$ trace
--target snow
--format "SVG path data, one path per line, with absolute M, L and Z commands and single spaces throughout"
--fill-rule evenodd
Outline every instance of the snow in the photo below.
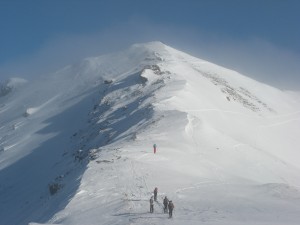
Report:
M 86 59 L 74 65 L 67 66 L 54 74 L 24 84 L 16 92 L 0 97 L 0 224 L 63 224 L 67 225 L 92 224 L 209 224 L 231 225 L 236 224 L 300 224 L 300 181 L 299 154 L 300 108 L 299 93 L 279 90 L 268 85 L 260 83 L 236 72 L 188 55 L 159 42 L 151 42 L 143 44 L 136 44 L 122 52 Z M 162 200 L 165 195 L 175 203 L 174 217 L 170 219 L 162 210 Z M 149 200 L 155 187 L 158 187 L 158 200 L 155 204 L 153 214 L 149 214 Z M 153 154 L 153 143 L 157 143 L 157 153 Z M 56 188 L 51 195 L 49 189 L 51 185 Z

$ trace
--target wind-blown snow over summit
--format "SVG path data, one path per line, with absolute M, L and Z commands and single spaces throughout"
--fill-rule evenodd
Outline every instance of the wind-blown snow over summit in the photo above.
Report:
M 144 44 L 136 44 L 122 52 L 86 59 L 77 64 L 67 66 L 53 74 L 24 84 L 15 92 L 5 92 L 0 99 L 0 224 L 52 223 L 57 224 L 265 224 L 297 224 L 300 219 L 300 183 L 299 152 L 297 148 L 300 144 L 298 136 L 300 129 L 300 102 L 297 96 L 258 82 L 236 72 L 186 54 L 159 42 L 151 42 Z M 162 198 L 166 195 L 175 203 L 174 219 L 170 220 L 161 211 Z M 155 186 L 159 188 L 159 198 L 153 215 L 148 213 L 150 196 Z M 151 151 L 154 143 L 158 146 L 156 155 Z

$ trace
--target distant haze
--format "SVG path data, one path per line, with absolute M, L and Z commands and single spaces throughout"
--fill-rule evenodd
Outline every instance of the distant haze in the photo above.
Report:
M 212 62 L 237 71 L 245 75 L 282 89 L 300 90 L 300 59 L 300 55 L 275 46 L 263 40 L 254 38 L 242 40 L 234 40 L 227 37 L 217 36 L 206 33 L 200 33 L 196 32 L 191 29 L 176 29 L 154 26 L 143 27 L 133 23 L 129 29 L 124 27 L 116 27 L 100 33 L 96 33 L 88 35 L 66 36 L 61 36 L 46 43 L 36 52 L 30 55 L 5 64 L 0 66 L 1 77 L 6 78 L 14 76 L 23 77 L 29 79 L 33 77 L 52 73 L 64 66 L 79 61 L 84 58 L 122 50 L 135 43 L 153 41 L 157 40 L 192 55 Z
M 195 56 L 237 71 L 243 74 L 282 89 L 300 90 L 300 47 L 299 40 L 300 36 L 299 21 L 300 2 L 295 0 L 277 1 L 266 0 L 262 2 L 257 0 L 247 1 L 229 0 L 225 1 L 211 0 L 179 0 L 175 2 L 171 0 L 158 1 L 132 0 L 124 1 L 112 0 L 108 1 L 78 0 L 74 1 L 63 0 L 59 1 L 0 1 L 0 24 L 1 28 L 0 45 L 0 80 L 10 77 L 21 77 L 32 79 L 37 76 L 47 75 L 69 64 L 78 62 L 86 57 L 96 56 L 125 49 L 132 44 L 153 41 L 159 41 Z

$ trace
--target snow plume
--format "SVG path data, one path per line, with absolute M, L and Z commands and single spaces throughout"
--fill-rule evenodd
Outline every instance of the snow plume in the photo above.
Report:
M 87 57 L 100 55 L 115 51 L 119 51 L 127 46 L 137 42 L 146 42 L 154 40 L 158 40 L 196 56 L 218 64 L 238 71 L 260 81 L 282 89 L 299 90 L 300 80 L 299 72 L 300 68 L 298 63 L 300 58 L 299 52 L 288 50 L 281 46 L 264 39 L 253 37 L 243 39 L 239 38 L 235 39 L 221 34 L 211 33 L 207 31 L 202 32 L 188 27 L 173 26 L 168 24 L 154 24 L 142 18 L 138 17 L 125 22 L 123 24 L 104 29 L 98 32 L 82 35 L 62 35 L 54 37 L 43 44 L 38 51 L 17 60 L 0 65 L 0 77 L 6 77 L 17 74 L 21 74 L 27 79 L 43 75 L 51 76 L 52 72 L 68 64 L 72 64 L 79 61 L 83 58 Z

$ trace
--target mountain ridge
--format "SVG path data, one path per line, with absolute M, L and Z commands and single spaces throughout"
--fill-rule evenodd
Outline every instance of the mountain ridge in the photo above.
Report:
M 160 185 L 160 196 L 169 195 L 178 203 L 177 214 L 172 224 L 196 224 L 200 221 L 209 224 L 225 224 L 238 223 L 245 218 L 249 223 L 266 221 L 275 224 L 274 214 L 278 213 L 282 216 L 278 223 L 293 224 L 298 220 L 299 200 L 299 167 L 297 161 L 299 155 L 294 146 L 300 145 L 298 138 L 300 106 L 289 94 L 241 75 L 236 72 L 188 55 L 159 42 L 136 44 L 125 51 L 97 57 L 88 58 L 77 64 L 65 67 L 52 75 L 25 85 L 16 95 L 7 95 L 1 99 L 1 145 L 0 195 L 4 200 L 0 206 L 3 223 L 25 224 L 32 222 L 62 224 L 110 224 L 144 224 L 155 223 L 170 224 L 162 215 L 147 215 L 148 200 L 154 187 Z M 152 146 L 155 142 L 158 146 L 157 154 L 152 154 Z M 289 205 L 288 212 L 283 213 L 282 202 Z M 274 208 L 267 205 L 274 200 Z M 253 215 L 253 207 L 260 208 Z M 239 195 L 248 201 L 240 201 Z M 17 177 L 20 173 L 24 174 L 23 178 Z

